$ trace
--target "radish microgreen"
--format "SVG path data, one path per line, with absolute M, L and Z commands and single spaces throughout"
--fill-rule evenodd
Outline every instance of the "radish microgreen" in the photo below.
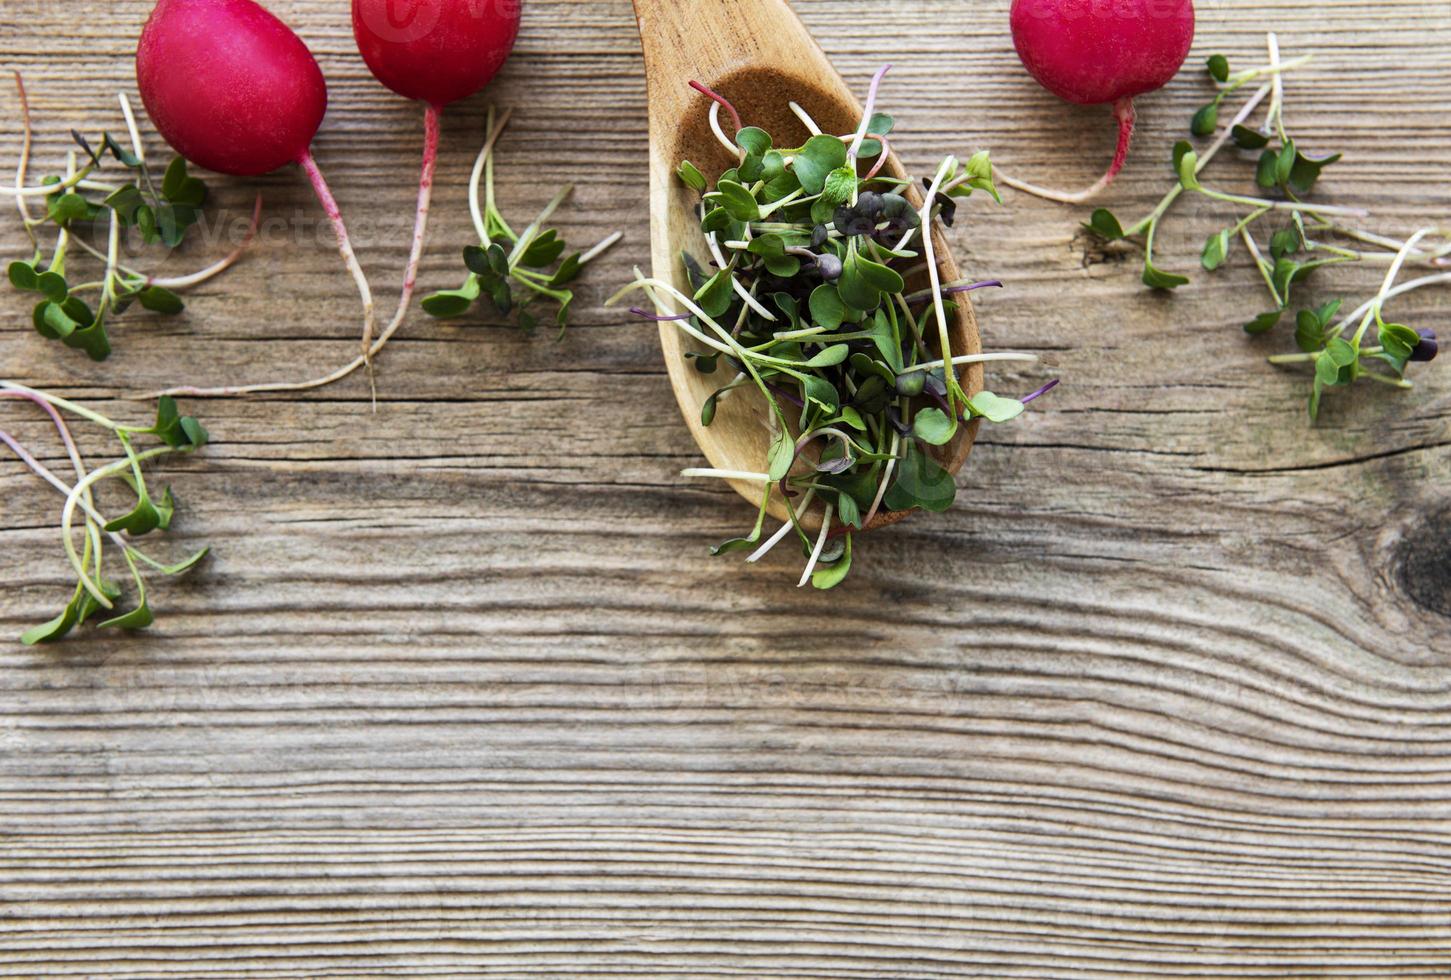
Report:
M 185 307 L 177 293 L 225 270 L 241 255 L 241 247 L 221 262 L 193 276 L 160 278 L 137 270 L 121 261 L 121 244 L 133 235 L 145 244 L 174 251 L 201 217 L 207 194 L 206 184 L 189 174 L 185 160 L 175 156 L 158 180 L 150 170 L 128 98 L 123 93 L 118 97 L 130 138 L 128 149 L 106 132 L 93 144 L 75 130 L 70 131 L 77 148 L 70 153 L 65 176 L 47 176 L 34 186 L 26 183 L 32 137 L 29 104 L 22 78 L 15 74 L 22 109 L 23 143 L 15 187 L 7 189 L 14 197 L 33 250 L 32 258 L 10 262 L 6 275 L 13 289 L 38 296 L 31 319 L 38 334 L 84 352 L 93 360 L 104 361 L 112 351 L 107 324 L 136 304 L 153 313 L 170 316 L 181 313 Z M 104 263 L 99 280 L 77 281 L 74 258 L 82 250 Z M 104 224 L 108 244 L 104 250 L 93 247 L 84 238 L 87 229 Z M 105 182 L 94 175 L 109 165 L 125 171 L 119 178 Z M 45 213 L 33 217 L 26 202 L 39 196 Z
M 700 196 L 698 212 L 708 262 L 681 254 L 688 289 L 640 275 L 616 297 L 641 289 L 659 312 L 631 311 L 648 320 L 673 324 L 698 345 L 686 355 L 696 370 L 719 381 L 701 407 L 701 424 L 712 426 L 722 403 L 753 388 L 764 398 L 773 439 L 758 472 L 690 469 L 684 475 L 759 484 L 763 493 L 756 523 L 748 535 L 716 546 L 713 555 L 749 551 L 754 562 L 793 532 L 808 563 L 800 582 L 831 589 L 851 569 L 853 536 L 884 512 L 948 509 L 956 497 L 956 483 L 930 451 L 953 441 L 961 426 L 979 418 L 1002 423 L 1023 412 L 1024 402 L 983 392 L 970 397 L 960 385 L 955 367 L 990 360 L 1036 361 L 1028 354 L 953 354 L 948 323 L 955 295 L 1001 282 L 940 282 L 931 223 L 953 224 L 959 201 L 978 190 L 997 198 L 988 154 L 945 159 L 925 184 L 924 204 L 913 205 L 912 181 L 883 173 L 893 121 L 873 108 L 885 68 L 875 76 L 861 123 L 850 135 L 824 134 L 799 106 L 791 106 L 811 134 L 801 146 L 777 146 L 773 135 L 742 123 L 733 105 L 698 82 L 691 85 L 711 99 L 711 129 L 739 161 L 711 182 L 688 160 L 676 172 L 681 183 Z M 787 500 L 790 520 L 762 543 L 768 504 L 776 491 Z M 802 520 L 814 501 L 822 508 L 821 531 L 809 533 Z M 720 126 L 722 109 L 736 125 L 734 140 Z M 910 291 L 906 280 L 916 277 L 929 287 Z
M 1268 334 L 1284 321 L 1293 323 L 1299 353 L 1269 356 L 1276 365 L 1308 364 L 1314 368 L 1308 408 L 1312 420 L 1317 417 L 1324 392 L 1365 378 L 1398 388 L 1412 387 L 1404 372 L 1411 361 L 1429 361 L 1438 353 L 1434 331 L 1386 322 L 1379 311 L 1388 299 L 1425 286 L 1451 282 L 1451 272 L 1428 275 L 1397 285 L 1396 276 L 1408 264 L 1434 268 L 1451 265 L 1451 230 L 1427 227 L 1404 241 L 1368 232 L 1346 222 L 1369 214 L 1360 208 L 1318 205 L 1306 201 L 1326 167 L 1340 160 L 1340 154 L 1312 155 L 1289 134 L 1284 119 L 1284 74 L 1310 60 L 1308 56 L 1282 62 L 1276 37 L 1270 34 L 1268 65 L 1235 73 L 1221 54 L 1208 59 L 1208 73 L 1219 88 L 1215 99 L 1195 113 L 1189 128 L 1194 137 L 1218 136 L 1202 153 L 1187 139 L 1176 144 L 1171 157 L 1176 183 L 1147 217 L 1125 228 L 1108 209 L 1095 209 L 1085 228 L 1104 240 L 1141 238 L 1144 250 L 1143 282 L 1151 288 L 1171 290 L 1191 282 L 1187 276 L 1165 271 L 1155 266 L 1153 248 L 1159 225 L 1177 199 L 1188 192 L 1234 208 L 1234 220 L 1213 232 L 1201 248 L 1201 266 L 1210 273 L 1226 266 L 1240 242 L 1268 291 L 1272 307 L 1243 324 L 1247 334 Z M 1381 290 L 1351 315 L 1336 321 L 1340 301 L 1298 308 L 1298 287 L 1320 269 L 1348 263 L 1389 265 L 1390 271 Z M 1210 160 L 1231 143 L 1254 162 L 1253 181 L 1263 196 L 1230 193 L 1206 184 L 1201 176 Z M 1218 111 L 1227 96 L 1254 80 L 1265 80 L 1225 127 L 1218 127 Z M 1270 101 L 1260 127 L 1246 124 L 1266 98 Z M 1343 335 L 1352 327 L 1358 327 L 1349 340 Z
M 209 553 L 205 548 L 172 565 L 158 561 L 136 544 L 137 539 L 170 529 L 176 505 L 170 486 L 156 494 L 147 484 L 144 465 L 154 459 L 196 451 L 208 442 L 208 432 L 195 418 L 180 415 L 172 398 L 161 398 L 153 424 L 146 426 L 123 426 L 95 411 L 55 395 L 12 382 L 0 381 L 0 399 L 30 401 L 45 411 L 56 428 L 76 475 L 72 485 L 48 469 L 12 435 L 0 428 L 0 441 L 24 464 L 66 498 L 59 518 L 62 543 L 78 583 L 60 615 L 22 634 L 26 645 L 56 641 L 97 615 L 110 614 L 98 625 L 136 631 L 152 624 L 154 617 L 147 595 L 146 571 L 172 576 L 185 573 Z M 68 413 L 111 432 L 124 453 L 119 459 L 89 470 L 64 418 Z M 108 520 L 99 510 L 93 493 L 97 485 L 113 478 L 126 484 L 136 500 L 129 512 Z M 135 587 L 134 607 L 125 613 L 116 611 L 123 590 L 105 576 L 106 541 L 116 545 Z M 75 544 L 75 511 L 82 511 L 81 548 Z M 144 448 L 140 443 L 144 438 L 158 444 Z
M 470 201 L 479 242 L 463 248 L 463 260 L 469 274 L 461 288 L 433 293 L 422 301 L 423 310 L 437 319 L 451 319 L 465 315 L 483 298 L 500 317 L 512 316 L 520 327 L 531 332 L 540 322 L 532 307 L 539 300 L 555 305 L 554 321 L 563 333 L 575 295 L 568 287 L 588 264 L 620 240 L 621 233 L 612 234 L 587 251 L 566 254 L 567 244 L 557 231 L 544 226 L 573 191 L 572 185 L 559 191 L 532 223 L 517 234 L 496 205 L 494 144 L 507 121 L 507 115 L 496 123 L 494 110 L 490 109 L 486 128 L 490 134 L 471 176 Z

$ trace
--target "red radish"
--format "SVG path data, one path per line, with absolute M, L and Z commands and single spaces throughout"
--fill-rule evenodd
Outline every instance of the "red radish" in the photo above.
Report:
M 442 108 L 476 93 L 491 81 L 511 53 L 519 29 L 521 0 L 410 0 L 406 18 L 398 14 L 399 0 L 352 0 L 352 17 L 356 42 L 366 64 L 380 82 L 402 96 L 425 103 L 425 139 L 414 236 L 398 312 L 380 336 L 375 351 L 387 342 L 404 321 L 415 286 L 425 238 L 440 136 L 440 116 Z
M 380 82 L 402 96 L 441 108 L 475 94 L 491 81 L 511 53 L 519 29 L 521 0 L 416 0 L 402 4 L 397 0 L 352 0 L 354 34 L 363 59 Z M 409 8 L 407 18 L 398 18 L 398 6 Z
M 137 52 L 137 79 L 142 99 L 159 132 L 177 152 L 202 167 L 237 176 L 255 176 L 296 162 L 306 172 L 336 232 L 339 250 L 357 284 L 364 306 L 364 352 L 371 351 L 374 320 L 372 293 L 355 255 L 339 209 L 310 151 L 327 106 L 326 82 L 310 50 L 290 28 L 252 0 L 159 0 L 142 33 Z
M 1122 169 L 1129 149 L 1135 124 L 1134 98 L 1162 87 L 1175 76 L 1187 56 L 1194 37 L 1195 18 L 1192 0 L 1116 0 L 1108 5 L 1099 0 L 1013 0 L 1010 20 L 1016 49 L 1024 66 L 1042 86 L 1066 101 L 1083 105 L 1112 104 L 1118 124 L 1118 143 L 1114 159 L 1106 174 L 1093 187 L 1070 195 L 1003 178 L 1003 182 L 1024 191 L 1067 203 L 1082 203 L 1109 185 Z

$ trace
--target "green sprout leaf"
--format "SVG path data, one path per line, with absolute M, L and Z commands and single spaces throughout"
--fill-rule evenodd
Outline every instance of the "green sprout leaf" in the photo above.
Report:
M 1212 271 L 1220 267 L 1227 257 L 1230 246 L 1230 238 L 1229 229 L 1221 229 L 1208 238 L 1202 251 L 1201 258 L 1201 264 L 1207 271 Z
M 772 140 L 769 134 L 757 127 L 748 126 L 739 130 L 735 137 L 736 144 L 749 154 L 759 156 L 763 155 L 772 148 Z
M 1191 120 L 1190 129 L 1194 135 L 1202 137 L 1211 135 L 1217 130 L 1219 103 L 1215 101 L 1208 104 L 1196 111 Z
M 795 445 L 788 433 L 783 430 L 778 432 L 773 439 L 768 457 L 768 475 L 773 482 L 786 478 L 795 459 Z
M 173 315 L 180 314 L 184 309 L 184 303 L 176 294 L 165 288 L 153 285 L 145 287 L 138 295 L 139 301 L 144 308 L 165 315 Z
M 1296 343 L 1300 350 L 1307 353 L 1317 351 L 1323 348 L 1326 338 L 1324 325 L 1313 310 L 1300 310 L 1297 315 L 1295 337 Z
M 927 407 L 918 411 L 913 420 L 913 435 L 924 442 L 933 445 L 943 445 L 950 441 L 955 433 L 956 426 L 946 413 L 936 407 Z
M 808 304 L 813 324 L 831 330 L 838 329 L 847 315 L 847 310 L 836 288 L 830 284 L 824 284 L 815 288 L 809 298 Z
M 1125 237 L 1124 231 L 1118 219 L 1108 210 L 1104 208 L 1098 208 L 1092 212 L 1091 218 L 1084 226 L 1093 233 L 1108 241 L 1118 240 Z
M 1283 309 L 1277 309 L 1258 315 L 1252 320 L 1245 324 L 1243 328 L 1245 332 L 1254 335 L 1264 334 L 1274 328 L 1280 320 L 1283 314 Z
M 8 267 L 8 277 L 12 285 L 19 290 L 29 292 L 39 292 L 39 275 L 33 263 L 21 261 L 14 261 Z
M 1298 194 L 1308 194 L 1313 188 L 1324 168 L 1340 160 L 1342 154 L 1336 153 L 1319 157 L 1311 157 L 1297 151 L 1286 179 L 1288 186 Z
M 162 195 L 168 203 L 199 209 L 206 201 L 207 187 L 201 180 L 189 176 L 185 159 L 179 156 L 173 159 L 165 172 L 161 188 Z
M 810 138 L 795 158 L 793 169 L 803 189 L 810 195 L 815 195 L 823 192 L 828 174 L 844 166 L 847 160 L 847 147 L 836 137 L 820 135 Z
M 849 532 L 845 537 L 845 544 L 842 556 L 835 562 L 814 572 L 811 579 L 813 587 L 819 590 L 830 590 L 844 581 L 850 571 L 852 562 L 852 536 Z M 855 510 L 856 506 L 854 500 L 850 505 L 857 518 L 857 526 L 859 526 L 860 514 Z M 852 501 L 848 495 L 842 495 L 842 501 Z M 850 525 L 854 523 L 843 518 L 843 523 Z
M 1199 190 L 1201 185 L 1197 177 L 1198 157 L 1197 153 L 1191 149 L 1178 155 L 1177 170 L 1181 185 L 1187 190 Z
M 1262 149 L 1268 145 L 1269 138 L 1266 134 L 1237 123 L 1231 130 L 1231 137 L 1235 144 L 1242 149 L 1251 150 Z
M 833 206 L 840 205 L 849 201 L 857 188 L 858 180 L 856 172 L 851 167 L 843 167 L 832 171 L 827 177 L 824 187 L 822 200 L 829 202 Z
M 1142 276 L 1143 283 L 1153 289 L 1171 290 L 1183 285 L 1188 284 L 1190 280 L 1184 276 L 1162 271 L 1146 260 Z
M 983 391 L 972 397 L 968 404 L 974 416 L 985 418 L 994 423 L 1004 423 L 1016 418 L 1024 412 L 1026 406 L 1020 400 L 1000 397 L 989 391 Z
M 698 290 L 693 299 L 708 316 L 714 319 L 721 317 L 733 305 L 735 297 L 732 285 L 733 277 L 730 269 L 722 269 L 713 276 Z
M 896 478 L 884 497 L 883 502 L 888 509 L 894 511 L 921 509 L 933 512 L 947 511 L 955 499 L 956 487 L 953 478 L 933 459 L 913 443 L 908 443 L 905 455 L 897 469 Z
M 684 184 L 697 192 L 704 193 L 707 188 L 707 181 L 697 167 L 688 161 L 682 161 L 677 171 L 677 175 Z
M 425 312 L 438 319 L 448 319 L 464 315 L 481 296 L 481 286 L 478 276 L 470 276 L 465 285 L 458 290 L 437 292 L 425 298 L 421 304 Z
M 722 179 L 717 185 L 714 195 L 729 216 L 737 221 L 755 221 L 760 219 L 760 207 L 755 198 L 748 189 L 734 181 Z
M 1228 80 L 1230 68 L 1227 58 L 1220 54 L 1214 54 L 1208 58 L 1206 65 L 1209 73 L 1214 80 L 1222 83 Z

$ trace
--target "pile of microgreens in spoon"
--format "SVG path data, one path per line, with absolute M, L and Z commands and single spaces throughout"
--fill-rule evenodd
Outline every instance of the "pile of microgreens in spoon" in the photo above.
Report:
M 940 282 L 929 222 L 953 223 L 959 200 L 979 189 L 997 198 L 987 154 L 945 159 L 926 184 L 926 203 L 916 208 L 908 200 L 910 181 L 884 173 L 893 119 L 873 110 L 885 67 L 874 77 L 861 124 L 853 134 L 827 135 L 797 104 L 790 105 L 812 136 L 799 147 L 777 148 L 770 133 L 744 124 L 730 102 L 696 82 L 691 84 L 712 99 L 710 122 L 716 136 L 740 161 L 710 184 L 688 160 L 679 166 L 679 179 L 702 195 L 700 210 L 708 264 L 682 255 L 692 292 L 641 274 L 615 298 L 642 289 L 658 311 L 632 310 L 646 319 L 672 322 L 700 345 L 689 356 L 697 370 L 721 381 L 701 407 L 703 424 L 711 425 L 720 401 L 750 388 L 766 400 L 775 435 L 758 472 L 690 469 L 682 475 L 758 482 L 763 486 L 759 514 L 751 533 L 713 548 L 714 555 L 746 550 L 755 562 L 794 530 L 808 562 L 800 581 L 827 590 L 842 581 L 851 569 L 853 535 L 883 511 L 944 510 L 955 500 L 956 484 L 928 450 L 946 444 L 973 418 L 1006 423 L 1052 384 L 1018 400 L 985 392 L 969 397 L 945 362 L 956 366 L 990 360 L 1036 361 L 1030 354 L 952 354 L 948 326 L 953 296 L 1000 282 Z M 790 522 L 761 544 L 771 494 L 776 487 L 789 501 Z M 820 532 L 810 535 L 801 521 L 814 501 L 823 506 Z M 905 277 L 925 271 L 931 286 L 909 293 Z M 732 116 L 734 140 L 721 127 L 722 108 Z
M 1234 220 L 1210 235 L 1202 250 L 1201 265 L 1211 272 L 1225 266 L 1236 241 L 1242 242 L 1274 306 L 1244 324 L 1244 331 L 1254 335 L 1269 333 L 1293 310 L 1292 292 L 1318 270 L 1353 263 L 1388 266 L 1381 289 L 1346 316 L 1338 316 L 1344 302 L 1336 298 L 1294 311 L 1294 340 L 1301 352 L 1268 356 L 1275 365 L 1308 365 L 1314 369 L 1308 408 L 1311 419 L 1317 418 L 1323 392 L 1366 378 L 1398 389 L 1413 387 L 1404 374 L 1409 363 L 1432 360 L 1439 350 L 1434 330 L 1385 321 L 1382 310 L 1390 299 L 1427 286 L 1451 283 L 1451 271 L 1432 272 L 1397 284 L 1401 271 L 1409 266 L 1444 270 L 1451 262 L 1451 229 L 1427 225 L 1403 240 L 1361 229 L 1346 221 L 1369 216 L 1362 208 L 1320 205 L 1306 200 L 1324 169 L 1340 159 L 1340 154 L 1311 155 L 1289 134 L 1284 119 L 1284 74 L 1309 61 L 1309 56 L 1282 62 L 1277 39 L 1268 35 L 1269 64 L 1232 73 L 1227 58 L 1217 54 L 1207 60 L 1208 73 L 1219 88 L 1215 97 L 1192 116 L 1189 129 L 1194 137 L 1218 136 L 1202 152 L 1186 139 L 1173 148 L 1173 169 L 1178 181 L 1146 217 L 1126 227 L 1107 209 L 1096 209 L 1086 227 L 1104 240 L 1141 239 L 1144 253 L 1143 282 L 1151 288 L 1172 290 L 1190 282 L 1189 278 L 1154 266 L 1154 239 L 1172 205 L 1187 192 L 1234 209 Z M 1264 197 L 1230 193 L 1208 185 L 1201 176 L 1212 159 L 1231 142 L 1254 164 L 1254 181 Z M 1235 91 L 1258 79 L 1266 79 L 1222 130 L 1218 125 L 1221 104 Z M 1270 104 L 1259 128 L 1247 123 L 1267 97 Z

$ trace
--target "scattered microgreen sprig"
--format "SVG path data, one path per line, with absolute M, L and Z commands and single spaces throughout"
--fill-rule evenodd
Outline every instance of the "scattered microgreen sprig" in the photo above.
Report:
M 1439 268 L 1451 264 L 1451 232 L 1426 227 L 1404 242 L 1347 225 L 1346 219 L 1368 217 L 1365 209 L 1319 205 L 1306 201 L 1325 168 L 1341 160 L 1341 154 L 1311 155 L 1286 131 L 1283 75 L 1310 60 L 1308 56 L 1281 62 L 1277 38 L 1268 37 L 1270 61 L 1265 66 L 1232 74 L 1223 55 L 1209 57 L 1206 70 L 1219 87 L 1216 97 L 1193 115 L 1189 130 L 1196 137 L 1218 136 L 1202 153 L 1188 139 L 1176 143 L 1171 160 L 1177 183 L 1145 218 L 1125 228 L 1108 209 L 1095 209 L 1086 227 L 1104 240 L 1141 239 L 1144 250 L 1143 283 L 1154 289 L 1171 290 L 1191 282 L 1188 276 L 1161 269 L 1154 264 L 1154 239 L 1162 221 L 1179 196 L 1189 192 L 1236 209 L 1235 219 L 1209 236 L 1201 252 L 1201 266 L 1210 273 L 1224 266 L 1238 240 L 1244 245 L 1270 296 L 1272 307 L 1243 324 L 1246 332 L 1255 336 L 1273 330 L 1295 307 L 1291 296 L 1316 270 L 1348 263 L 1388 264 L 1392 269 L 1379 293 L 1346 318 L 1336 321 L 1341 299 L 1298 309 L 1293 315 L 1298 354 L 1269 356 L 1276 365 L 1307 364 L 1315 368 L 1308 405 L 1310 418 L 1317 419 L 1323 392 L 1366 378 L 1398 388 L 1412 387 L 1404 372 L 1411 361 L 1429 361 L 1438 353 L 1434 331 L 1385 322 L 1380 311 L 1386 300 L 1418 288 L 1451 281 L 1451 272 L 1423 276 L 1398 286 L 1394 279 L 1409 263 Z M 1229 142 L 1255 159 L 1254 182 L 1265 197 L 1229 193 L 1207 185 L 1201 176 L 1211 159 Z M 1227 96 L 1249 82 L 1268 78 L 1221 131 L 1218 127 L 1219 108 Z M 1247 123 L 1267 97 L 1270 104 L 1259 128 Z M 1421 243 L 1432 235 L 1444 240 L 1436 248 Z M 1263 245 L 1255 230 L 1268 227 Z M 1344 332 L 1359 323 L 1348 340 Z
M 131 141 L 129 150 L 105 132 L 95 146 L 77 131 L 70 131 L 77 148 L 69 154 L 65 176 L 45 176 L 37 186 L 26 183 L 32 134 L 28 100 L 21 76 L 15 76 L 22 107 L 23 147 L 15 186 L 7 189 L 15 201 L 34 251 L 31 259 L 13 261 L 6 270 L 9 283 L 18 291 L 39 296 L 32 315 L 33 327 L 43 336 L 84 352 L 95 361 L 105 361 L 112 349 L 106 324 L 136 304 L 158 315 L 176 315 L 185 308 L 178 292 L 215 276 L 235 262 L 248 242 L 226 259 L 195 275 L 163 279 L 139 271 L 120 261 L 122 240 L 134 229 L 141 242 L 170 251 L 178 247 L 201 217 L 207 194 L 206 184 L 189 174 L 184 158 L 174 158 L 158 181 L 149 169 L 131 105 L 124 93 L 118 96 Z M 105 263 L 99 279 L 76 282 L 74 264 L 77 250 L 84 251 Z M 108 241 L 105 250 L 94 248 L 84 238 L 85 229 L 105 221 Z M 95 176 L 109 162 L 125 171 L 124 179 L 104 182 Z M 33 217 L 26 203 L 38 197 L 44 205 L 44 214 Z M 260 208 L 260 197 L 252 225 L 254 231 Z
M 698 211 L 709 263 L 681 254 L 689 291 L 641 274 L 614 298 L 642 289 L 658 311 L 632 310 L 643 318 L 673 323 L 698 345 L 685 355 L 702 375 L 719 376 L 720 385 L 701 405 L 701 424 L 712 425 L 722 402 L 750 389 L 762 395 L 768 407 L 773 440 L 758 472 L 687 469 L 683 475 L 761 484 L 762 494 L 757 520 L 748 535 L 715 546 L 713 555 L 747 552 L 754 562 L 794 531 L 808 562 L 799 584 L 828 590 L 844 580 L 852 564 L 853 536 L 883 512 L 948 509 L 956 497 L 955 479 L 931 454 L 974 418 L 1007 423 L 1052 384 L 1020 400 L 984 392 L 970 396 L 960 387 L 956 367 L 989 360 L 1037 360 L 1030 354 L 952 354 L 947 317 L 956 307 L 948 297 L 1001 282 L 939 282 L 930 222 L 954 223 L 959 200 L 979 190 L 998 199 L 987 152 L 945 160 L 925 185 L 924 205 L 910 203 L 910 181 L 884 172 L 894 119 L 873 111 L 885 68 L 874 78 L 861 124 L 853 134 L 825 135 L 798 105 L 791 106 L 812 134 L 803 145 L 778 147 L 771 133 L 743 124 L 729 101 L 696 82 L 691 85 L 711 98 L 710 127 L 738 161 L 711 184 L 693 162 L 680 163 L 677 178 L 701 196 Z M 768 506 L 777 489 L 786 499 L 790 520 L 762 543 Z M 801 520 L 815 500 L 823 507 L 820 531 L 810 534 Z M 926 274 L 930 287 L 909 292 L 907 277 Z M 721 128 L 722 107 L 737 126 L 733 140 Z
M 195 452 L 208 442 L 208 432 L 195 418 L 180 415 L 172 398 L 160 398 L 154 422 L 148 426 L 125 426 L 70 400 L 14 382 L 0 381 L 0 399 L 27 400 L 44 409 L 54 424 L 75 471 L 75 483 L 68 483 L 46 467 L 12 435 L 0 428 L 0 443 L 4 443 L 27 467 L 66 497 L 59 521 L 63 546 L 78 581 L 64 610 L 52 620 L 25 632 L 20 639 L 27 645 L 57 641 L 99 614 L 110 613 L 98 626 L 134 631 L 150 626 L 155 620 L 147 592 L 147 573 L 177 576 L 194 567 L 210 550 L 205 548 L 174 564 L 163 564 L 136 545 L 137 539 L 170 529 L 176 503 L 170 486 L 156 496 L 148 485 L 143 466 L 156 458 Z M 113 433 L 124 455 L 114 461 L 89 470 L 72 436 L 64 414 L 77 416 Z M 124 515 L 108 520 L 98 511 L 93 492 L 98 484 L 114 478 L 126 484 L 135 496 L 135 505 Z M 134 606 L 127 612 L 116 611 L 123 589 L 105 576 L 106 541 L 116 546 L 134 584 Z M 77 509 L 82 513 L 81 546 L 76 547 L 74 522 Z M 142 439 L 158 443 L 144 448 Z
M 470 205 L 479 242 L 463 248 L 463 259 L 469 275 L 460 289 L 436 292 L 422 301 L 423 310 L 437 319 L 452 319 L 465 315 L 484 298 L 501 317 L 513 316 L 518 327 L 530 332 L 540 323 L 532 308 L 536 302 L 552 303 L 555 308 L 554 321 L 563 335 L 575 294 L 567 287 L 578 278 L 585 266 L 621 240 L 622 233 L 615 232 L 585 252 L 567 253 L 567 244 L 557 231 L 544 225 L 573 192 L 573 184 L 560 190 L 531 224 L 517 234 L 497 206 L 495 191 L 495 145 L 508 117 L 497 121 L 494 109 L 490 107 L 486 128 L 490 135 L 478 157 L 470 182 Z

